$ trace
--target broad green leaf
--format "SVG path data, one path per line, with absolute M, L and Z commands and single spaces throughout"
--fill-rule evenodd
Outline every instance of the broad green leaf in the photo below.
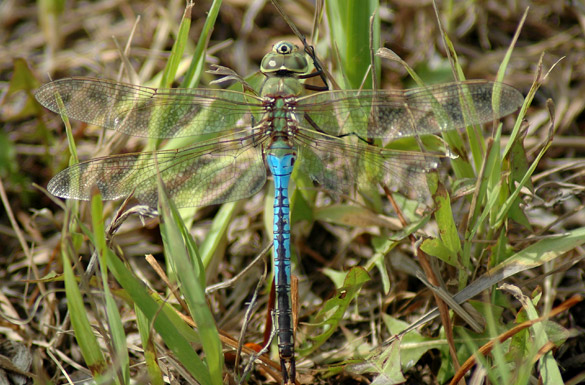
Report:
M 443 185 L 439 183 L 437 191 L 433 196 L 436 209 L 434 213 L 439 229 L 440 241 L 437 239 L 426 239 L 421 246 L 421 250 L 428 254 L 436 257 L 456 267 L 461 267 L 458 254 L 461 250 L 461 245 L 458 232 L 453 217 L 449 195 Z
M 306 355 L 310 353 L 327 341 L 330 336 L 334 333 L 343 317 L 351 301 L 355 298 L 363 284 L 371 279 L 365 269 L 358 267 L 353 267 L 347 274 L 343 286 L 338 290 L 336 295 L 325 303 L 319 313 L 313 317 L 312 322 L 307 324 L 315 330 L 310 335 L 307 339 L 312 340 L 298 350 L 300 355 Z M 322 330 L 320 334 L 317 334 L 317 328 Z
M 412 368 L 427 351 L 431 349 L 435 349 L 444 345 L 443 341 L 437 340 L 437 338 L 425 337 L 421 335 L 418 331 L 412 331 L 404 336 L 400 341 L 400 362 L 402 370 L 405 372 Z M 409 324 L 405 322 L 392 317 L 386 314 L 383 314 L 383 320 L 390 335 L 394 335 L 399 333 L 407 328 Z

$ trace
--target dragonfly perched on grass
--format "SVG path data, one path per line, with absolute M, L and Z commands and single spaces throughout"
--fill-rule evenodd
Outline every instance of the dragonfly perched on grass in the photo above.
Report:
M 135 136 L 154 138 L 201 137 L 216 136 L 181 149 L 117 155 L 94 159 L 74 165 L 59 173 L 49 182 L 48 190 L 60 198 L 89 200 L 92 188 L 98 187 L 104 199 L 116 199 L 133 195 L 140 203 L 157 208 L 158 196 L 156 177 L 160 176 L 170 196 L 178 207 L 205 206 L 243 199 L 254 195 L 265 185 L 268 168 L 274 180 L 274 271 L 277 302 L 275 313 L 277 324 L 279 354 L 285 383 L 295 380 L 294 339 L 290 291 L 291 274 L 290 253 L 289 180 L 295 166 L 324 189 L 337 193 L 346 193 L 364 184 L 385 185 L 414 190 L 424 189 L 425 173 L 437 167 L 437 157 L 420 152 L 398 151 L 369 144 L 372 139 L 392 140 L 403 137 L 431 134 L 461 128 L 470 124 L 485 123 L 514 112 L 524 101 L 518 90 L 504 84 L 485 81 L 469 81 L 405 90 L 334 90 L 302 96 L 304 86 L 300 79 L 309 76 L 309 61 L 294 45 L 284 41 L 276 44 L 260 65 L 265 78 L 259 95 L 221 89 L 156 89 L 96 79 L 68 78 L 45 84 L 34 94 L 40 103 L 54 112 L 64 112 L 71 118 Z

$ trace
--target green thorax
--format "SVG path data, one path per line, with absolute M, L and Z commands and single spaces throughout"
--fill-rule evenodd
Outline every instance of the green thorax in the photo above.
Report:
M 273 110 L 272 124 L 272 128 L 275 133 L 285 134 L 283 135 L 275 135 L 277 136 L 272 138 L 279 142 L 283 142 L 277 145 L 274 144 L 270 146 L 271 148 L 280 147 L 290 147 L 290 143 L 288 141 L 288 125 L 289 113 L 284 107 L 285 101 L 281 98 L 277 98 L 274 103 Z
M 302 84 L 297 77 L 308 72 L 308 63 L 304 54 L 299 51 L 297 46 L 289 42 L 281 41 L 274 45 L 272 52 L 264 56 L 260 68 L 262 73 L 267 77 L 262 86 L 261 91 L 261 96 L 299 96 L 304 89 Z

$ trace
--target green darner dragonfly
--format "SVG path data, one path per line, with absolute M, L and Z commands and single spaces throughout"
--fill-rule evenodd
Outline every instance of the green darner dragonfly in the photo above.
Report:
M 291 269 L 290 258 L 289 179 L 295 166 L 324 189 L 337 193 L 348 193 L 355 187 L 366 184 L 380 184 L 419 191 L 425 188 L 424 173 L 437 167 L 436 157 L 420 152 L 397 151 L 368 144 L 369 139 L 392 140 L 401 137 L 431 134 L 463 127 L 469 124 L 485 123 L 514 112 L 523 102 L 523 96 L 511 86 L 487 81 L 470 81 L 406 90 L 349 90 L 329 91 L 301 96 L 304 87 L 300 80 L 310 69 L 305 55 L 289 42 L 280 42 L 262 59 L 261 70 L 266 77 L 259 96 L 235 91 L 212 89 L 156 89 L 89 78 L 68 78 L 45 84 L 35 94 L 40 103 L 54 112 L 60 112 L 59 98 L 67 115 L 72 118 L 134 136 L 154 138 L 203 137 L 213 133 L 215 137 L 181 149 L 118 155 L 94 159 L 74 165 L 56 175 L 49 183 L 48 190 L 60 198 L 89 200 L 92 188 L 97 187 L 105 199 L 117 199 L 132 195 L 141 203 L 156 208 L 158 203 L 157 178 L 159 174 L 170 196 L 179 207 L 212 205 L 247 198 L 258 192 L 266 183 L 268 167 L 275 183 L 273 236 L 275 285 L 277 298 L 276 315 L 279 353 L 285 383 L 295 380 L 294 340 L 290 290 Z

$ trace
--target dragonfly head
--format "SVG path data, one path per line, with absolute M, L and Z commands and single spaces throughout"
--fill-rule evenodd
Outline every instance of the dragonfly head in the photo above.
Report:
M 278 75 L 302 74 L 307 73 L 309 68 L 307 60 L 303 52 L 299 52 L 298 46 L 286 41 L 282 41 L 275 44 L 271 52 L 264 56 L 261 65 L 261 71 L 265 74 L 280 74 Z

